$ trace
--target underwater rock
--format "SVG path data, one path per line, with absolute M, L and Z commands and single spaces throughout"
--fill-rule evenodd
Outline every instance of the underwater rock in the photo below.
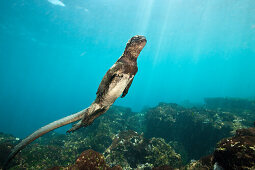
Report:
M 9 169 L 45 169 L 51 167 L 52 165 L 59 164 L 64 164 L 65 160 L 61 159 L 61 152 L 62 148 L 58 146 L 54 145 L 43 145 L 36 143 L 34 143 L 26 148 L 19 154 L 17 156 L 10 164 Z M 0 167 L 4 165 L 3 164 L 6 160 L 6 156 L 10 153 L 11 149 L 21 140 L 18 138 L 16 138 L 10 135 L 6 135 L 1 133 L 0 136 Z
M 185 166 L 179 169 L 184 170 L 212 170 L 214 167 L 212 160 L 213 162 L 213 155 L 207 155 L 209 156 L 205 156 L 201 158 L 198 160 L 191 160 L 190 163 Z
M 0 132 L 0 143 L 7 143 L 15 145 L 20 141 L 20 139 L 11 135 L 3 133 Z
M 7 155 L 11 152 L 11 148 L 12 148 L 15 146 L 10 144 L 4 143 L 0 143 L 0 168 L 4 165 L 6 157 L 6 155 Z
M 210 109 L 215 110 L 226 112 L 228 112 L 240 118 L 235 121 L 241 121 L 241 123 L 247 127 L 249 127 L 253 125 L 254 124 L 255 116 L 255 100 L 244 99 L 236 98 L 222 98 L 218 97 L 220 98 L 205 98 L 205 106 Z
M 147 145 L 148 141 L 149 140 L 145 139 L 140 135 L 134 131 L 128 130 L 130 131 L 124 131 L 119 133 L 114 139 L 111 145 L 104 153 L 104 155 L 106 158 L 107 163 L 112 166 L 118 164 L 123 168 L 136 168 L 138 163 L 139 164 L 143 164 L 140 162 L 145 162 L 144 158 L 145 158 L 146 154 L 145 153 L 145 146 Z M 139 159 L 136 158 L 139 157 Z
M 28 169 L 44 169 L 52 167 L 57 165 L 60 166 L 67 166 L 71 163 L 75 161 L 78 156 L 84 151 L 90 149 L 103 153 L 111 144 L 114 137 L 119 131 L 123 130 L 132 129 L 141 131 L 143 123 L 143 117 L 139 114 L 131 113 L 131 109 L 117 106 L 112 106 L 106 113 L 96 120 L 95 120 L 91 126 L 81 129 L 76 132 L 67 135 L 65 134 L 60 134 L 53 132 L 51 132 L 41 137 L 23 150 L 17 156 L 11 163 L 10 166 L 13 169 L 19 169 L 23 168 Z M 19 141 L 21 140 L 10 135 L 4 135 L 0 133 L 0 150 L 2 149 L 0 156 L 2 155 L 3 159 L 5 159 L 11 150 Z M 4 162 L 5 160 L 1 160 L 0 165 Z
M 122 168 L 118 166 L 117 166 L 110 168 L 106 163 L 103 155 L 97 152 L 90 149 L 81 153 L 80 155 L 75 162 L 76 163 L 67 167 L 54 167 L 48 170 L 58 170 L 62 169 L 77 170 L 84 170 L 82 169 L 91 170 L 121 170 Z
M 62 148 L 58 146 L 50 145 L 46 145 L 32 144 L 32 145 L 28 147 L 22 151 L 17 159 L 14 159 L 18 162 L 9 169 L 46 169 L 53 166 L 53 165 L 57 165 L 68 164 L 69 160 L 65 157 L 63 155 Z
M 231 131 L 233 131 L 233 123 L 230 123 L 235 117 L 226 113 L 226 114 L 219 112 L 210 110 L 203 108 L 185 108 L 176 104 L 172 104 L 160 103 L 157 107 L 147 110 L 145 116 L 145 121 L 146 127 L 145 136 L 148 138 L 155 137 L 164 138 L 168 142 L 178 144 L 172 145 L 177 153 L 181 153 L 183 156 L 184 162 L 187 162 L 192 159 L 198 159 L 202 156 L 210 154 L 219 140 L 225 137 L 231 136 Z
M 214 157 L 213 162 L 219 164 L 222 168 L 227 169 L 239 169 L 248 170 L 255 169 L 255 128 L 250 128 L 246 129 L 241 129 L 237 131 L 235 136 L 230 138 L 224 139 L 219 142 L 215 151 L 214 152 Z
M 204 100 L 207 108 L 214 109 L 218 109 L 226 111 L 235 112 L 241 112 L 245 110 L 255 111 L 255 100 L 244 99 L 238 98 L 226 98 L 218 97 L 216 98 L 205 98 Z
M 169 166 L 165 165 L 164 166 L 156 167 L 152 168 L 152 170 L 175 170 L 175 169 Z
M 217 147 L 212 155 L 209 155 L 201 158 L 198 161 L 194 160 L 192 161 L 184 167 L 180 168 L 182 170 L 200 170 L 223 169 L 227 170 L 232 169 L 242 169 L 251 170 L 255 169 L 255 128 L 248 128 L 246 129 L 240 129 L 236 131 L 236 135 L 234 137 L 223 139 L 218 143 Z
M 151 163 L 155 166 L 159 166 L 166 165 L 173 167 L 180 167 L 182 163 L 181 156 L 182 155 L 177 154 L 171 146 L 165 142 L 165 140 L 161 138 L 153 138 L 149 140 L 149 144 L 146 150 L 148 153 L 147 158 L 146 156 L 146 161 Z
M 134 130 L 140 132 L 142 132 L 144 126 L 143 119 L 143 115 L 142 115 L 138 113 L 133 113 L 130 108 L 121 107 L 117 106 L 112 106 L 106 113 L 94 121 L 92 125 L 85 128 L 83 128 L 77 131 L 76 134 L 80 138 L 86 138 L 88 139 L 86 144 L 87 148 L 83 148 L 83 150 L 82 151 L 90 148 L 98 152 L 103 152 L 110 146 L 115 135 L 119 133 L 120 131 L 129 130 Z M 76 141 L 75 137 L 72 141 Z
M 107 112 L 107 113 L 101 116 L 103 118 L 99 119 L 98 124 L 104 124 L 104 125 L 109 127 L 112 134 L 116 134 L 120 132 L 121 131 L 128 130 L 132 130 L 136 131 L 140 133 L 144 131 L 144 117 L 143 113 L 140 113 L 132 112 L 130 108 L 123 107 L 119 106 L 111 106 L 111 107 Z
M 16 159 L 11 162 L 11 169 L 46 169 L 54 166 L 67 167 L 74 162 L 81 153 L 86 150 L 91 149 L 104 154 L 107 162 L 109 166 L 120 165 L 126 169 L 136 168 L 140 169 L 163 168 L 178 168 L 182 163 L 186 163 L 193 159 L 198 159 L 203 156 L 211 154 L 215 149 L 216 143 L 223 138 L 228 137 L 236 130 L 236 137 L 250 136 L 254 136 L 254 131 L 247 129 L 237 130 L 235 129 L 246 127 L 248 120 L 238 113 L 217 110 L 211 110 L 204 108 L 185 108 L 176 104 L 172 104 L 160 103 L 157 107 L 145 110 L 140 113 L 134 113 L 128 108 L 113 106 L 107 112 L 99 118 L 95 120 L 91 126 L 79 130 L 71 134 L 66 135 L 52 132 L 40 138 L 17 155 Z M 20 139 L 13 136 L 0 133 L 0 165 L 2 164 L 7 154 L 20 140 Z M 198 168 L 210 169 L 213 165 L 209 159 L 202 158 L 197 161 L 193 161 L 187 165 L 188 169 L 194 169 Z M 145 137 L 139 134 L 145 131 Z M 255 119 L 251 119 L 248 121 L 254 121 Z M 133 132 L 138 131 L 139 133 Z
M 252 128 L 242 129 L 238 129 L 236 132 L 236 133 L 235 137 L 250 136 L 254 136 L 255 138 L 255 128 L 250 127 Z
M 81 153 L 81 154 L 76 161 L 75 164 L 69 167 L 71 169 L 80 169 L 84 168 L 93 169 L 106 169 L 107 167 L 106 163 L 105 163 L 103 155 L 102 155 L 99 153 L 92 150 L 87 150 Z
M 20 139 L 8 134 L 0 133 L 0 170 L 4 164 L 6 160 L 6 156 L 10 153 L 12 148 L 20 141 Z M 12 162 L 12 166 L 13 165 L 17 164 L 17 160 L 19 159 L 21 158 L 19 157 L 16 158 L 18 159 Z
M 179 167 L 181 164 L 181 156 L 175 153 L 172 147 L 169 145 L 162 139 L 153 138 L 149 140 L 143 137 L 143 135 L 139 135 L 137 132 L 129 130 L 130 131 L 124 131 L 120 133 L 114 138 L 113 142 L 109 148 L 104 152 L 106 158 L 106 162 L 111 166 L 113 166 L 117 164 L 121 166 L 121 167 L 125 169 L 129 169 L 145 167 L 150 169 L 154 166 L 169 165 L 173 167 Z
M 68 135 L 59 134 L 52 132 L 40 138 L 35 142 L 28 146 L 18 154 L 16 158 L 12 161 L 10 165 L 10 169 L 46 169 L 56 165 L 61 166 L 67 166 L 71 163 L 74 162 L 81 152 L 87 149 L 92 146 L 89 145 L 91 140 L 90 138 L 84 138 L 76 133 Z M 0 158 L 3 157 L 0 162 L 0 166 L 5 161 L 6 157 L 11 150 L 15 145 L 11 143 L 18 143 L 17 138 L 11 136 L 5 135 L 4 137 L 0 137 L 0 141 L 3 143 L 0 143 Z M 9 141 L 9 144 L 2 141 Z

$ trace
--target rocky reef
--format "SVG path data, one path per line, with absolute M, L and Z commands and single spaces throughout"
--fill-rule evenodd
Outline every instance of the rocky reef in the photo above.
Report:
M 10 169 L 46 169 L 54 167 L 53 169 L 84 169 L 84 167 L 90 167 L 90 169 L 177 169 L 186 169 L 190 170 L 197 169 L 212 169 L 217 166 L 226 169 L 255 169 L 254 165 L 255 155 L 255 143 L 254 128 L 247 128 L 253 126 L 255 118 L 255 111 L 253 105 L 254 101 L 241 99 L 220 98 L 206 99 L 205 105 L 197 107 L 193 107 L 190 103 L 188 108 L 180 105 L 171 103 L 161 103 L 157 106 L 153 108 L 149 108 L 139 113 L 134 113 L 128 108 L 112 106 L 110 110 L 99 118 L 90 126 L 68 135 L 52 132 L 38 139 L 19 153 L 10 165 Z M 4 160 L 10 151 L 20 140 L 20 139 L 10 135 L 0 133 L 0 168 Z M 228 103 L 229 106 L 224 106 Z
M 181 169 L 188 170 L 209 170 L 213 169 L 236 170 L 254 170 L 255 168 L 255 128 L 245 128 L 243 129 L 238 129 L 236 132 L 235 136 L 223 139 L 219 141 L 214 151 L 211 155 L 206 156 L 197 161 L 193 161 Z
M 254 122 L 254 120 L 255 114 L 254 116 L 255 110 L 255 100 L 246 99 L 234 98 L 205 98 L 205 107 L 212 110 L 216 110 L 224 112 L 229 113 L 236 116 L 240 118 L 235 120 L 237 122 L 241 122 L 241 124 L 247 126 L 247 127 L 252 126 L 253 126 Z
M 253 100 L 244 99 L 236 98 L 223 98 L 217 97 L 219 98 L 206 98 L 204 99 L 206 107 L 210 109 L 215 109 L 227 111 L 234 112 L 236 113 L 241 112 L 241 113 L 245 111 L 255 111 L 255 101 Z
M 214 157 L 213 162 L 217 163 L 220 166 L 225 169 L 239 169 L 248 170 L 255 169 L 255 128 L 250 128 L 246 129 L 240 129 L 236 131 L 236 135 L 233 137 L 229 137 L 231 138 L 224 139 L 218 143 L 215 151 L 214 152 Z
M 213 159 L 213 155 L 207 155 L 209 156 L 205 156 L 201 158 L 198 160 L 191 160 L 190 163 L 180 169 L 183 170 L 213 170 L 214 168 Z
M 137 132 L 129 130 L 130 131 L 124 131 L 118 134 L 114 139 L 112 144 L 104 153 L 107 163 L 111 165 L 119 165 L 125 169 L 143 168 L 148 167 L 146 168 L 151 168 L 155 166 L 161 166 L 166 165 L 174 167 L 181 167 L 181 156 L 175 152 L 171 146 L 165 143 L 164 139 L 158 138 L 153 138 L 149 140 L 143 137 L 143 135 L 139 135 Z
M 2 133 L 0 133 L 0 169 L 3 166 L 4 162 L 4 161 L 6 158 L 6 157 L 10 152 L 11 148 L 13 148 L 20 140 L 19 138 L 15 138 L 14 136 Z
M 31 144 L 24 149 L 22 151 L 11 164 L 12 169 L 23 169 L 21 168 L 29 169 L 27 168 L 36 169 L 46 169 L 51 167 L 54 165 L 64 166 L 68 166 L 72 164 L 81 153 L 86 150 L 91 149 L 102 153 L 111 145 L 113 137 L 121 131 L 129 129 L 141 131 L 141 126 L 143 123 L 137 117 L 143 117 L 134 113 L 128 108 L 113 106 L 109 111 L 98 119 L 94 121 L 92 125 L 88 127 L 67 135 L 51 132 L 41 137 Z M 16 138 L 10 135 L 4 135 L 3 133 L 3 138 L 0 142 L 1 149 L 5 152 L 1 152 L 0 157 L 3 156 L 3 159 L 0 160 L 0 165 L 3 164 L 5 158 L 13 147 L 19 142 Z
M 157 107 L 153 108 L 147 110 L 145 114 L 145 122 L 146 128 L 145 135 L 147 138 L 156 137 L 164 138 L 168 142 L 174 147 L 177 152 L 181 154 L 185 162 L 186 162 L 192 159 L 198 159 L 204 155 L 207 155 L 213 151 L 216 144 L 220 139 L 233 135 L 237 129 L 244 128 L 248 126 L 248 125 L 252 125 L 251 120 L 255 120 L 255 110 L 250 110 L 248 111 L 254 114 L 249 114 L 246 118 L 246 114 L 237 113 L 223 110 L 220 110 L 216 108 L 213 110 L 206 107 L 207 106 L 196 108 L 198 107 L 186 108 L 179 105 L 175 104 L 160 103 Z M 248 112 L 246 109 L 244 112 Z
M 74 164 L 67 167 L 59 167 L 59 166 L 48 169 L 51 170 L 59 170 L 63 169 L 76 170 L 113 170 L 119 170 L 123 169 L 119 166 L 109 167 L 109 165 L 107 165 L 104 159 L 104 156 L 101 154 L 97 152 L 90 149 L 81 153 L 79 157 L 77 159 Z
M 199 159 L 201 156 L 209 154 L 214 148 L 216 143 L 221 139 L 225 137 L 230 136 L 233 126 L 230 126 L 223 123 L 223 114 L 215 111 L 209 110 L 202 108 L 195 108 L 187 109 L 176 104 L 171 104 L 161 103 L 156 107 L 148 110 L 145 118 L 146 129 L 145 136 L 149 138 L 153 137 L 157 137 L 164 138 L 167 142 L 171 142 L 173 147 L 184 156 L 185 161 L 193 159 Z

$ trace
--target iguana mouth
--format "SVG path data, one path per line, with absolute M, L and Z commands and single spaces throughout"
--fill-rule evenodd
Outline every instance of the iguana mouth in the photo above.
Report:
M 145 36 L 137 35 L 135 36 L 134 36 L 129 40 L 131 41 L 127 43 L 133 44 L 131 43 L 136 43 L 147 42 L 146 37 Z
M 141 51 L 144 47 L 146 45 L 147 41 L 145 37 L 146 36 L 137 35 L 135 36 L 133 36 L 128 42 L 125 49 L 124 54 L 129 57 L 124 57 L 127 58 L 128 58 L 132 60 L 136 60 L 139 55 Z
M 137 35 L 135 36 L 133 36 L 128 42 L 126 46 L 125 53 L 131 53 L 135 55 L 133 56 L 136 56 L 137 59 L 137 55 L 138 56 L 140 52 L 146 44 L 147 42 L 146 38 L 144 37 L 146 36 Z

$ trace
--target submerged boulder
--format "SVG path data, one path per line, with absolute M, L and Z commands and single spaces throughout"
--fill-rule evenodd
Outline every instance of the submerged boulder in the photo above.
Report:
M 51 132 L 39 138 L 20 152 L 10 164 L 11 169 L 46 169 L 56 165 L 65 167 L 69 165 L 76 160 L 76 159 L 84 150 L 92 149 L 98 152 L 102 153 L 110 146 L 115 135 L 120 131 L 130 129 L 141 131 L 143 123 L 143 116 L 140 114 L 131 112 L 131 109 L 117 106 L 112 106 L 106 113 L 94 121 L 92 125 L 86 128 L 82 128 L 76 132 L 69 134 L 60 134 L 53 132 Z M 0 167 L 4 162 L 6 157 L 10 152 L 13 147 L 21 140 L 12 136 L 0 133 Z
M 8 134 L 0 133 L 0 169 L 1 169 L 5 162 L 7 158 L 7 154 L 8 156 L 11 152 L 11 149 L 17 144 L 20 142 L 20 139 Z M 12 165 L 14 165 L 18 164 L 18 160 L 20 160 L 20 156 L 18 154 L 16 160 L 12 161 Z
M 48 170 L 59 170 L 63 169 L 74 170 L 84 170 L 82 169 L 91 170 L 121 170 L 122 168 L 118 166 L 111 168 L 107 165 L 104 159 L 104 156 L 101 154 L 97 152 L 90 149 L 81 153 L 79 157 L 77 159 L 74 164 L 67 167 L 54 167 Z
M 140 113 L 133 113 L 130 109 L 121 107 L 114 106 L 106 113 L 94 121 L 92 125 L 68 135 L 51 132 L 40 138 L 28 146 L 17 155 L 10 165 L 11 169 L 46 169 L 53 166 L 59 166 L 63 168 L 76 168 L 81 165 L 82 167 L 87 161 L 86 156 L 79 158 L 79 165 L 75 164 L 70 166 L 82 152 L 92 148 L 97 152 L 87 151 L 86 154 L 97 160 L 93 165 L 105 165 L 108 169 L 113 166 L 120 165 L 125 169 L 132 169 L 136 168 L 141 169 L 168 169 L 179 168 L 183 162 L 186 163 L 195 158 L 199 161 L 192 161 L 184 168 L 192 170 L 195 169 L 213 169 L 213 164 L 229 168 L 237 167 L 255 169 L 252 160 L 254 160 L 254 136 L 255 132 L 252 128 L 248 129 L 237 130 L 236 135 L 220 142 L 215 150 L 216 143 L 223 138 L 228 137 L 239 128 L 246 127 L 248 121 L 255 121 L 252 117 L 245 118 L 245 110 L 241 115 L 236 113 L 219 109 L 210 110 L 202 107 L 198 108 L 185 108 L 176 104 L 172 104 L 160 103 L 157 107 L 145 110 Z M 0 133 L 0 169 L 6 156 L 10 151 L 21 139 L 9 135 L 5 135 Z M 215 149 L 214 157 L 200 157 L 211 154 Z M 105 161 L 101 160 L 102 155 L 96 152 L 104 153 Z M 223 158 L 231 155 L 229 159 L 225 163 Z M 237 159 L 242 161 L 234 163 Z M 184 158 L 181 162 L 181 157 Z
M 232 112 L 239 113 L 237 112 L 250 111 L 255 111 L 255 100 L 244 99 L 238 98 L 229 98 L 217 97 L 215 98 L 205 98 L 204 100 L 207 108 L 214 109 L 222 110 Z
M 255 128 L 250 128 L 246 129 L 243 129 L 237 130 L 236 135 L 233 137 L 221 140 L 218 144 L 216 149 L 214 153 L 214 163 L 216 163 L 225 169 L 239 169 L 248 170 L 255 169 Z
M 197 160 L 192 160 L 190 163 L 180 169 L 183 170 L 209 170 L 216 169 L 223 170 L 221 169 L 228 170 L 254 170 L 255 168 L 255 128 L 248 128 L 246 129 L 239 129 L 236 131 L 236 135 L 232 137 L 223 139 L 218 143 L 216 148 L 213 154 L 203 157 L 196 161 Z
M 163 138 L 168 142 L 172 144 L 177 153 L 181 153 L 185 163 L 192 159 L 198 159 L 205 155 L 209 155 L 214 149 L 218 141 L 223 138 L 231 136 L 237 129 L 245 127 L 243 123 L 245 119 L 229 112 L 225 112 L 216 110 L 211 110 L 204 108 L 185 108 L 177 104 L 160 103 L 158 106 L 147 110 L 145 114 L 145 123 L 146 127 L 145 136 L 148 138 L 156 137 Z
M 118 134 L 114 139 L 112 144 L 104 153 L 106 160 L 108 164 L 113 166 L 117 164 L 126 169 L 143 168 L 151 168 L 155 166 L 169 165 L 173 167 L 179 167 L 181 164 L 181 156 L 175 152 L 171 146 L 166 143 L 163 139 L 153 138 L 149 140 L 143 137 L 143 135 L 139 135 L 137 132 L 129 130 L 130 131 L 124 131 Z
M 209 156 L 205 156 L 201 158 L 198 160 L 191 160 L 190 163 L 185 166 L 179 169 L 184 170 L 210 170 L 214 169 L 213 160 L 213 155 L 207 155 Z
M 206 98 L 204 99 L 205 103 L 205 107 L 212 110 L 215 110 L 229 113 L 239 118 L 237 119 L 235 119 L 235 123 L 239 123 L 238 122 L 247 127 L 253 126 L 255 118 L 255 100 L 238 98 L 231 98 L 227 97 L 223 98 L 224 97 L 219 97 L 217 98 Z M 234 133 L 233 134 L 236 132 L 234 131 L 233 130 Z M 243 127 L 238 127 L 241 128 Z
M 78 146 L 81 142 L 80 143 L 79 141 L 86 139 L 86 142 L 84 143 L 84 147 L 80 149 L 80 153 L 81 152 L 87 149 L 92 149 L 96 151 L 101 153 L 105 151 L 111 144 L 114 137 L 117 134 L 121 131 L 128 130 L 133 130 L 141 132 L 143 124 L 143 117 L 141 114 L 132 112 L 130 108 L 121 107 L 117 106 L 112 106 L 108 111 L 93 122 L 91 126 L 84 128 L 79 129 L 78 131 L 72 134 L 71 133 L 70 143 L 77 143 L 78 140 L 78 142 Z

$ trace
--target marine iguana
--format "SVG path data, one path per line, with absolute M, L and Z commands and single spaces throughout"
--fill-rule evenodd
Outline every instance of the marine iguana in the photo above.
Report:
M 8 157 L 4 167 L 7 167 L 8 163 L 14 158 L 16 154 L 29 144 L 41 136 L 55 129 L 79 120 L 81 120 L 76 124 L 69 130 L 66 132 L 72 132 L 82 127 L 88 126 L 98 117 L 107 111 L 117 98 L 121 96 L 121 98 L 125 97 L 129 89 L 138 70 L 137 63 L 137 59 L 141 51 L 145 46 L 147 41 L 144 36 L 136 35 L 130 39 L 126 45 L 124 52 L 120 58 L 116 62 L 107 72 L 103 78 L 96 93 L 96 98 L 94 102 L 87 108 L 81 111 L 76 113 L 53 122 L 39 129 L 24 139 L 17 145 L 13 149 Z

